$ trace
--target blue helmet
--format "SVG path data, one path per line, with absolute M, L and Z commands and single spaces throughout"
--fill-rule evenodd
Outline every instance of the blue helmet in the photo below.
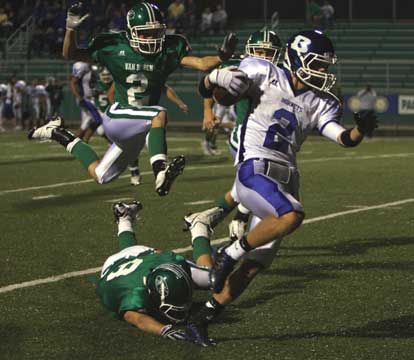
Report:
M 285 52 L 284 67 L 290 71 L 301 81 L 305 84 L 315 89 L 329 93 L 336 81 L 336 76 L 327 71 L 329 66 L 336 63 L 337 59 L 333 45 L 330 39 L 319 30 L 312 30 L 308 31 L 302 31 L 294 35 L 287 43 Z

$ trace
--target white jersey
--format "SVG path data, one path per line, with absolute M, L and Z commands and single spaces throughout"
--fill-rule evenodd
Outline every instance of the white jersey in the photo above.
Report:
M 246 73 L 252 82 L 247 95 L 253 103 L 247 120 L 243 123 L 240 134 L 240 142 L 236 164 L 251 158 L 262 158 L 284 163 L 290 166 L 296 166 L 296 154 L 309 133 L 316 127 L 322 135 L 326 124 L 335 123 L 336 134 L 344 129 L 338 124 L 341 114 L 340 103 L 329 95 L 308 90 L 300 93 L 293 91 L 289 73 L 266 60 L 254 58 L 246 58 L 239 64 L 239 69 Z M 335 141 L 336 137 L 328 136 Z
M 92 98 L 93 96 L 92 84 L 94 80 L 93 77 L 93 73 L 89 64 L 84 62 L 76 62 L 73 66 L 72 72 L 72 76 L 78 80 L 78 86 L 81 96 L 88 99 Z

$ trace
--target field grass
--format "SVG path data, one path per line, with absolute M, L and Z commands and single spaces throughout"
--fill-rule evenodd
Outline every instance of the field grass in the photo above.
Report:
M 42 284 L 28 283 L 26 287 L 14 289 L 7 286 L 77 271 L 99 267 L 109 255 L 117 251 L 116 229 L 111 212 L 111 203 L 118 199 L 139 199 L 145 205 L 137 229 L 139 242 L 154 247 L 176 249 L 190 245 L 188 234 L 182 232 L 182 215 L 203 209 L 211 204 L 188 204 L 199 201 L 213 201 L 231 186 L 235 174 L 223 139 L 219 144 L 224 155 L 207 158 L 201 154 L 199 134 L 169 133 L 170 154 L 187 154 L 187 168 L 167 198 L 159 198 L 153 190 L 153 176 L 148 172 L 141 187 L 130 187 L 127 174 L 109 185 L 99 186 L 89 181 L 86 172 L 57 144 L 28 142 L 23 133 L 1 134 L 0 141 L 0 317 L 0 359 L 188 359 L 412 359 L 414 355 L 414 310 L 413 299 L 414 277 L 414 138 L 374 139 L 354 149 L 344 149 L 323 139 L 311 137 L 303 147 L 298 159 L 302 175 L 301 192 L 308 222 L 284 241 L 281 251 L 270 269 L 257 278 L 247 291 L 210 327 L 210 333 L 219 343 L 216 348 L 203 349 L 190 344 L 174 343 L 144 334 L 122 322 L 113 319 L 100 305 L 86 276 L 74 276 L 64 280 Z M 220 224 L 214 235 L 215 239 L 227 236 L 226 224 Z M 94 138 L 91 144 L 103 154 L 106 143 Z M 149 171 L 148 157 L 145 152 L 141 159 L 142 171 Z M 195 297 L 199 301 L 210 295 L 200 291 Z M 336 218 L 326 216 L 338 212 Z

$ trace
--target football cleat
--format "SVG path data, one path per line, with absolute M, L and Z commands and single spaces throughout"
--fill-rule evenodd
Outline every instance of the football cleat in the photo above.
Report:
M 174 181 L 177 177 L 179 175 L 183 172 L 185 165 L 185 158 L 183 155 L 179 155 L 170 162 L 165 169 L 159 172 L 156 177 L 155 182 L 155 189 L 159 196 L 166 196 L 169 192 L 172 185 Z
M 137 170 L 131 170 L 131 174 L 130 181 L 131 185 L 136 186 L 137 186 L 141 184 L 141 177 L 139 169 L 135 169 Z
M 202 150 L 204 155 L 210 156 L 213 155 L 212 149 L 211 148 L 208 142 L 204 140 L 201 143 Z
M 130 220 L 132 222 L 137 218 L 138 213 L 143 207 L 141 203 L 137 201 L 133 201 L 132 203 L 124 203 L 120 202 L 113 204 L 112 208 L 115 220 L 115 221 L 118 225 L 120 219 L 122 218 Z
M 202 222 L 208 226 L 212 229 L 222 220 L 224 209 L 219 207 L 215 207 L 199 212 L 190 214 L 184 217 L 185 222 L 187 227 L 188 228 L 184 230 L 190 230 L 192 226 L 194 226 L 196 222 Z
M 31 129 L 28 134 L 28 137 L 31 141 L 32 139 L 41 140 L 48 140 L 52 138 L 52 134 L 53 130 L 62 126 L 63 124 L 63 120 L 61 117 L 57 116 L 57 117 L 52 118 L 49 122 L 44 125 L 40 127 Z
M 219 248 L 215 256 L 213 267 L 211 269 L 209 274 L 210 286 L 214 293 L 220 293 L 224 286 L 226 280 L 233 270 L 235 265 L 237 261 L 230 257 L 225 251 L 226 246 Z
M 196 225 L 200 223 L 204 225 L 208 228 L 208 233 L 212 233 L 212 229 L 210 225 L 210 219 L 202 212 L 198 213 L 191 213 L 185 216 L 184 217 L 184 226 L 183 231 L 191 231 Z
M 235 240 L 239 240 L 245 235 L 246 231 L 247 223 L 243 221 L 239 220 L 232 220 L 229 225 L 229 236 L 232 244 Z

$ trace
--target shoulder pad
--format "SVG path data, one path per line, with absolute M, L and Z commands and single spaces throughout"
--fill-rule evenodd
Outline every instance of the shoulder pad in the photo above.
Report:
M 184 49 L 188 52 L 190 52 L 192 50 L 190 45 L 186 37 L 182 35 L 178 34 L 172 34 L 170 35 L 166 35 L 165 39 L 166 45 L 167 47 L 174 46 L 178 46 Z
M 115 45 L 121 42 L 125 41 L 126 37 L 124 32 L 120 32 L 116 33 L 101 33 L 94 37 L 89 44 L 89 47 L 90 51 L 94 51 L 98 50 L 107 46 Z

